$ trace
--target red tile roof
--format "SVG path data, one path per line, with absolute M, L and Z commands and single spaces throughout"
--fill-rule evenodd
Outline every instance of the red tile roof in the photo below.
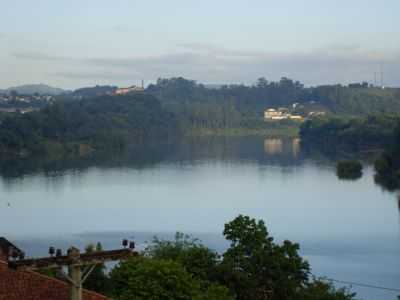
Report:
M 0 260 L 0 300 L 69 300 L 69 286 L 66 282 L 31 271 L 17 271 L 8 268 L 7 262 Z M 109 298 L 91 291 L 84 290 L 83 295 L 83 300 L 110 300 Z

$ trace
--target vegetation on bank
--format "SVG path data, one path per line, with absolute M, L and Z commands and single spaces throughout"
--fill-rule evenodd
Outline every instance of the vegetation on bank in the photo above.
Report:
M 227 136 L 225 137 L 234 136 L 251 136 L 272 137 L 276 137 L 291 138 L 298 137 L 300 125 L 293 122 L 293 124 L 284 124 L 278 123 L 270 125 L 265 124 L 264 128 L 205 128 L 196 128 L 194 127 L 184 131 L 184 134 L 191 137 L 196 136 Z
M 339 85 L 328 85 L 312 87 L 305 87 L 301 82 L 284 77 L 277 81 L 269 81 L 263 77 L 258 79 L 254 85 L 248 86 L 240 84 L 223 85 L 218 88 L 209 88 L 205 85 L 179 77 L 167 79 L 163 78 L 158 79 L 156 83 L 149 86 L 147 92 L 157 97 L 163 104 L 175 110 L 184 105 L 192 105 L 185 108 L 197 111 L 196 105 L 207 105 L 215 108 L 234 109 L 243 117 L 259 116 L 268 107 L 291 107 L 294 103 L 303 104 L 311 104 L 321 107 L 334 114 L 356 116 L 380 113 L 391 113 L 400 112 L 400 89 L 388 88 L 384 89 L 370 86 L 366 83 L 358 84 L 351 84 L 347 86 Z
M 300 136 L 302 141 L 302 145 L 306 148 L 315 148 L 322 149 L 327 152 L 332 152 L 340 150 L 355 151 L 374 149 L 379 149 L 379 157 L 374 161 L 375 175 L 375 182 L 389 190 L 395 190 L 400 188 L 400 115 L 388 114 L 390 115 L 379 115 L 357 118 L 320 118 L 309 120 L 303 123 L 300 129 Z M 351 177 L 358 178 L 361 174 L 361 166 L 359 162 L 353 161 L 347 161 L 338 163 L 337 170 L 338 176 L 342 178 Z
M 24 155 L 39 153 L 55 153 L 86 152 L 95 149 L 122 149 L 128 142 L 139 143 L 146 139 L 164 137 L 177 134 L 178 129 L 176 120 L 173 115 L 162 108 L 160 102 L 152 96 L 143 94 L 128 96 L 104 96 L 80 100 L 58 102 L 45 108 L 41 111 L 10 116 L 2 119 L 0 126 L 0 152 Z
M 268 133 L 263 118 L 264 111 L 269 108 L 285 108 L 306 118 L 309 113 L 318 113 L 341 116 L 366 116 L 370 114 L 400 113 L 400 89 L 382 89 L 371 87 L 366 84 L 355 84 L 347 86 L 337 85 L 306 88 L 300 82 L 285 78 L 275 82 L 260 78 L 253 86 L 237 85 L 223 85 L 218 88 L 208 88 L 204 85 L 182 78 L 161 79 L 150 85 L 145 92 L 156 96 L 165 108 L 176 115 L 181 127 L 196 132 L 226 132 L 231 134 L 236 128 L 254 133 L 255 131 Z
M 145 92 L 126 96 L 110 96 L 117 87 L 107 86 L 81 89 L 69 94 L 65 94 L 57 98 L 54 103 L 37 112 L 9 115 L 0 119 L 0 152 L 25 155 L 35 153 L 80 153 L 82 149 L 91 150 L 104 148 L 119 149 L 129 142 L 137 143 L 152 137 L 158 138 L 180 133 L 188 135 L 235 135 L 296 136 L 299 123 L 287 121 L 269 123 L 264 121 L 263 116 L 264 109 L 283 107 L 304 115 L 315 109 L 324 112 L 341 115 L 364 115 L 368 113 L 400 112 L 400 91 L 396 89 L 387 89 L 383 90 L 363 84 L 324 86 L 306 88 L 300 82 L 285 78 L 275 82 L 260 78 L 253 86 L 235 85 L 225 85 L 218 88 L 209 88 L 194 81 L 181 78 L 160 79 L 147 88 Z M 305 140 L 310 141 L 315 140 L 324 144 L 345 143 L 351 140 L 356 148 L 367 140 L 378 146 L 386 142 L 391 134 L 390 129 L 395 117 L 383 118 L 377 115 L 360 118 L 313 119 L 303 124 L 300 133 Z
M 395 144 L 395 129 L 400 120 L 400 115 L 386 114 L 372 115 L 364 117 L 353 118 L 339 117 L 330 117 L 316 118 L 305 121 L 301 126 L 300 131 L 300 135 L 303 144 L 307 146 L 324 148 L 332 151 L 340 148 L 352 151 L 359 151 L 365 149 L 372 149 L 377 148 L 381 149 Z
M 337 289 L 333 285 L 322 280 L 313 278 L 309 264 L 299 254 L 299 245 L 286 240 L 281 244 L 276 243 L 268 232 L 264 222 L 241 215 L 225 225 L 223 234 L 230 243 L 229 247 L 221 256 L 191 237 L 178 233 L 174 241 L 160 240 L 156 238 L 139 256 L 120 263 L 112 269 L 107 275 L 101 265 L 91 277 L 85 287 L 108 295 L 117 300 L 174 299 L 234 300 L 260 300 L 264 299 L 283 300 L 312 300 L 316 299 L 333 300 L 353 300 L 356 295 L 345 289 Z M 99 286 L 98 282 L 104 283 Z
M 375 162 L 374 166 L 376 171 L 375 180 L 376 182 L 384 187 L 389 190 L 393 190 L 400 189 L 400 123 L 396 126 L 395 135 L 395 142 L 393 146 L 386 147 L 385 150 Z
M 362 165 L 359 161 L 355 160 L 347 160 L 345 161 L 340 161 L 338 162 L 336 167 L 337 171 L 337 176 L 341 179 L 357 179 L 361 177 L 362 175 Z

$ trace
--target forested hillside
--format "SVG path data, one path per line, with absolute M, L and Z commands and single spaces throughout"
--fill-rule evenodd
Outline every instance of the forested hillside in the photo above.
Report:
M 380 148 L 387 147 L 394 144 L 396 140 L 396 134 L 395 129 L 398 125 L 400 121 L 400 115 L 393 115 L 386 114 L 382 115 L 371 115 L 366 117 L 350 118 L 337 117 L 329 118 L 317 118 L 309 120 L 303 123 L 300 129 L 300 134 L 303 144 L 311 146 L 325 147 L 332 150 L 341 147 L 347 148 L 350 150 L 360 150 L 364 148 Z
M 161 106 L 159 101 L 150 95 L 138 95 L 128 96 L 105 96 L 66 102 L 58 102 L 40 111 L 27 114 L 12 115 L 3 119 L 0 125 L 0 151 L 12 153 L 30 153 L 64 149 L 66 147 L 75 147 L 82 144 L 89 148 L 122 147 L 129 142 L 140 142 L 147 138 L 154 137 L 164 137 L 177 132 L 176 121 L 172 114 L 165 111 Z
M 349 115 L 364 115 L 373 113 L 400 112 L 400 89 L 389 88 L 385 89 L 370 86 L 366 83 L 360 84 L 352 84 L 347 86 L 339 85 L 331 85 L 312 87 L 306 87 L 299 82 L 284 77 L 279 82 L 269 81 L 261 77 L 253 86 L 237 85 L 224 85 L 219 88 L 211 89 L 194 81 L 181 78 L 158 79 L 157 83 L 149 86 L 147 92 L 153 94 L 165 105 L 171 107 L 185 105 L 199 104 L 233 108 L 242 115 L 250 116 L 259 115 L 268 107 L 288 107 L 295 103 L 303 104 L 310 103 L 316 103 L 322 105 L 333 113 Z M 198 111 L 199 105 L 191 107 L 194 111 Z

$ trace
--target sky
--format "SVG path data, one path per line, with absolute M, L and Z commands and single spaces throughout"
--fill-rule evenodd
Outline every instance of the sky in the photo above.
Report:
M 140 83 L 142 79 L 148 84 L 160 77 L 168 78 L 180 76 L 204 83 L 236 83 L 253 84 L 260 76 L 272 81 L 285 76 L 300 81 L 307 86 L 311 85 L 367 81 L 374 84 L 375 73 L 380 84 L 380 69 L 383 69 L 383 83 L 387 86 L 400 86 L 400 0 L 246 0 L 204 0 L 200 1 L 184 0 L 148 0 L 144 1 L 128 0 L 0 0 L 0 89 L 23 84 L 42 83 L 69 89 L 100 84 L 109 84 L 122 86 Z

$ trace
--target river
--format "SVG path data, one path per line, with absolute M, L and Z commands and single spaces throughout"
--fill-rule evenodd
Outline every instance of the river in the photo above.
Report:
M 176 143 L 153 143 L 132 149 L 122 154 L 117 153 L 92 157 L 59 160 L 33 159 L 0 162 L 0 236 L 5 236 L 31 256 L 45 256 L 49 245 L 65 248 L 73 244 L 82 247 L 87 243 L 101 241 L 106 248 L 119 248 L 121 238 L 134 238 L 141 249 L 155 235 L 171 239 L 174 232 L 181 231 L 199 238 L 208 246 L 222 252 L 227 245 L 222 236 L 223 225 L 239 214 L 245 214 L 265 221 L 271 234 L 278 242 L 287 239 L 301 243 L 301 253 L 309 260 L 314 275 L 343 280 L 396 288 L 400 288 L 400 229 L 398 200 L 395 193 L 387 192 L 374 183 L 372 167 L 366 163 L 362 178 L 354 181 L 339 180 L 335 173 L 335 159 L 302 151 L 298 140 L 264 139 L 256 137 L 241 138 L 205 138 Z M 396 299 L 396 292 L 352 286 L 361 299 Z

